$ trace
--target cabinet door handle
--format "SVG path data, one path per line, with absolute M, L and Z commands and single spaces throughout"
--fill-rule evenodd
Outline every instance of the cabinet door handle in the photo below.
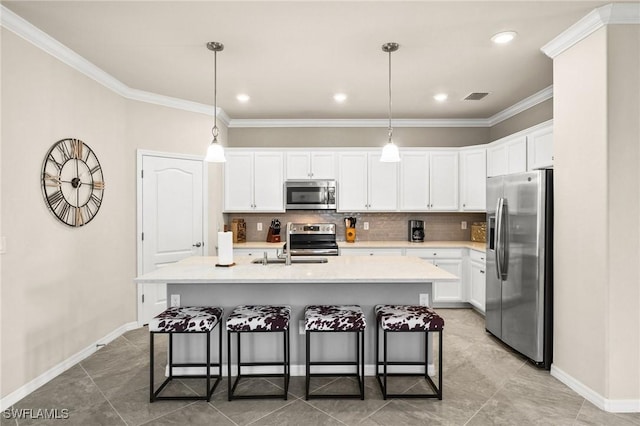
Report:
M 480 273 L 485 274 L 485 271 L 484 270 L 480 270 Z
M 203 245 L 201 242 L 198 242 L 194 244 L 191 246 L 199 248 L 200 247 Z

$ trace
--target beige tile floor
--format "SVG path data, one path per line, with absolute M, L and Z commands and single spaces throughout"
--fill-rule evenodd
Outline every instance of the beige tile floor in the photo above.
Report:
M 14 409 L 69 409 L 68 420 L 21 420 L 1 418 L 1 426 L 39 424 L 72 425 L 377 425 L 540 425 L 640 425 L 640 414 L 614 414 L 603 412 L 544 371 L 534 368 L 521 357 L 511 352 L 484 331 L 484 319 L 472 310 L 460 309 L 438 309 L 446 321 L 444 340 L 444 400 L 401 399 L 383 400 L 374 378 L 367 377 L 366 400 L 304 400 L 304 378 L 292 376 L 289 399 L 227 401 L 226 381 L 221 382 L 211 402 L 169 401 L 148 402 L 148 331 L 144 328 L 130 331 L 15 404 Z M 314 379 L 313 391 L 317 393 L 356 390 L 355 381 L 343 378 Z M 241 384 L 238 391 L 280 392 L 282 384 L 279 380 L 254 379 Z M 418 378 L 398 378 L 392 392 L 420 392 L 425 383 Z M 183 380 L 170 385 L 171 392 L 189 394 L 202 391 L 204 383 L 194 380 Z M 158 340 L 155 354 L 166 359 L 166 341 Z M 163 380 L 163 362 L 158 362 L 157 380 Z

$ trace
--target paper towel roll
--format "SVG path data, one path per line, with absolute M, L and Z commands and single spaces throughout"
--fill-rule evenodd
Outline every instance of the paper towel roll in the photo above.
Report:
M 223 265 L 229 265 L 233 264 L 233 232 L 218 232 L 218 264 Z

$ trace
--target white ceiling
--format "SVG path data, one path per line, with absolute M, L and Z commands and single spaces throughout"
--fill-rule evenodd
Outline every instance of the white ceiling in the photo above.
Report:
M 224 42 L 225 50 L 218 54 L 218 104 L 232 119 L 374 119 L 387 117 L 388 87 L 388 54 L 381 51 L 381 45 L 390 41 L 399 42 L 400 49 L 392 54 L 393 116 L 406 119 L 487 118 L 552 85 L 552 60 L 539 51 L 541 47 L 595 8 L 608 1 L 509 1 L 441 1 L 284 1 L 2 1 L 5 6 L 131 88 L 209 105 L 213 105 L 213 53 L 206 48 L 206 41 Z M 513 29 L 519 36 L 509 45 L 494 45 L 489 41 L 493 33 Z M 462 101 L 467 94 L 478 91 L 491 93 L 481 101 Z M 335 104 L 332 95 L 342 91 L 349 97 L 344 104 Z M 447 92 L 450 98 L 442 104 L 431 97 L 438 92 Z M 243 105 L 234 98 L 239 93 L 250 94 L 251 101 Z

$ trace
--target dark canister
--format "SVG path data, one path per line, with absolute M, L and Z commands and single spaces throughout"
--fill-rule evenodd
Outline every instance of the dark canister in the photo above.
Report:
M 408 220 L 408 241 L 413 242 L 424 242 L 425 237 L 424 220 Z

